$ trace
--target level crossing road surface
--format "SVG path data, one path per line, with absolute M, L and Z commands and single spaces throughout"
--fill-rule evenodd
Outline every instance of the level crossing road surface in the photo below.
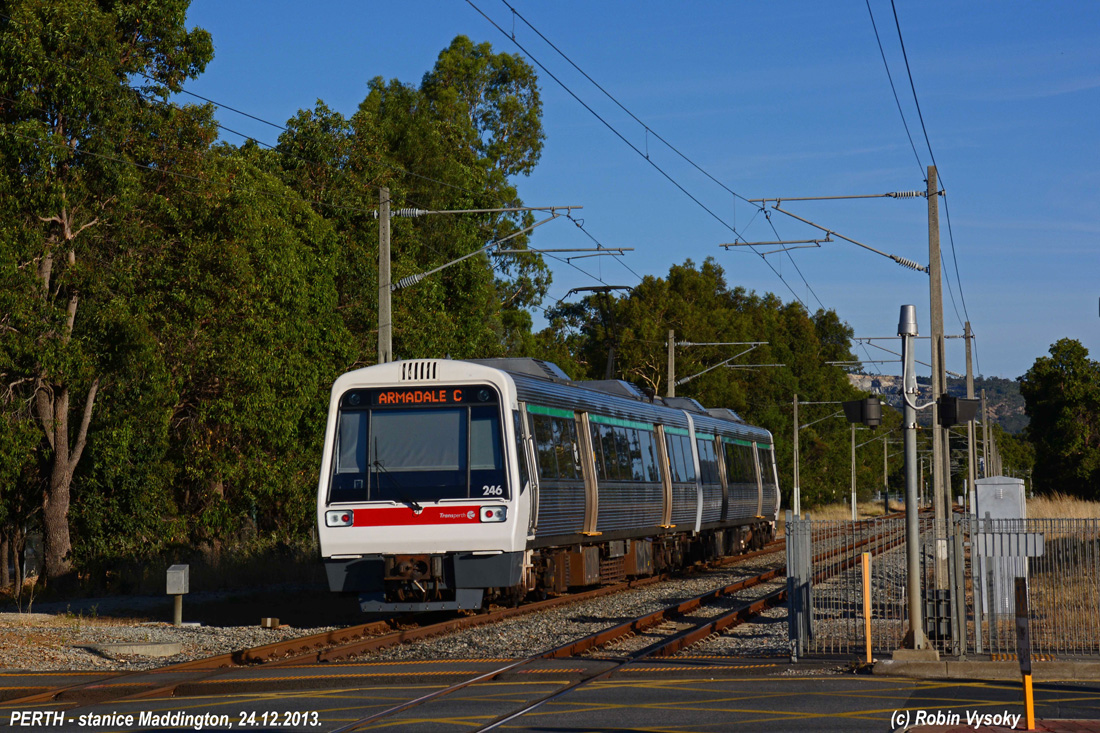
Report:
M 944 681 L 836 673 L 844 662 L 791 664 L 778 660 L 678 658 L 634 664 L 606 679 L 579 688 L 503 725 L 496 730 L 559 733 L 575 731 L 668 731 L 672 733 L 854 731 L 888 732 L 923 723 L 913 731 L 974 730 L 970 716 L 1023 716 L 1021 684 L 1014 682 Z M 501 667 L 500 661 L 453 660 L 444 662 L 344 664 L 294 668 L 233 670 L 182 690 L 182 697 L 101 702 L 56 700 L 50 703 L 16 707 L 0 702 L 0 730 L 109 731 L 160 730 L 282 730 L 330 732 L 483 671 Z M 469 732 L 561 688 L 605 662 L 570 659 L 548 661 L 376 721 L 362 730 Z M 1099 682 L 1035 683 L 1036 716 L 1045 730 L 1100 731 L 1100 686 Z M 0 692 L 7 701 L 18 696 L 16 688 L 42 684 L 44 680 L 7 673 L 0 675 Z M 1061 719 L 1081 721 L 1074 727 L 1058 727 Z M 64 684 L 65 678 L 59 673 L 45 683 Z

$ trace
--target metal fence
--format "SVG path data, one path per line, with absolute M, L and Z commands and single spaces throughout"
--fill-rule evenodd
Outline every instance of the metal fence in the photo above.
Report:
M 968 654 L 1008 655 L 1016 652 L 1014 578 L 1028 577 L 1032 653 L 1040 656 L 1100 655 L 1100 520 L 993 520 L 955 514 L 946 533 L 936 533 L 932 518 L 922 518 L 920 557 L 924 626 L 929 642 L 944 655 L 964 657 Z M 792 657 L 819 654 L 860 654 L 865 648 L 867 635 L 863 603 L 864 592 L 860 553 L 870 552 L 871 646 L 875 653 L 887 653 L 903 646 L 908 626 L 904 518 L 844 521 L 787 518 L 789 625 Z

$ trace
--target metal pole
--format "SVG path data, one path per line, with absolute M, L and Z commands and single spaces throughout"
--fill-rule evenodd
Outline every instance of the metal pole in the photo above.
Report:
M 386 186 L 380 189 L 379 224 L 379 267 L 378 322 L 378 364 L 387 363 L 393 361 L 392 350 L 391 280 L 390 259 L 390 191 Z
M 855 423 L 851 423 L 851 428 L 851 513 L 853 522 L 857 520 L 857 509 L 856 505 L 857 497 L 855 468 L 856 470 L 855 453 Z
M 942 281 L 940 255 L 937 172 L 935 166 L 928 166 L 927 187 L 930 296 L 931 364 L 932 399 L 937 402 L 943 394 L 944 386 L 941 381 L 943 358 L 942 346 L 943 342 Z M 932 449 L 932 495 L 937 538 L 935 545 L 935 588 L 947 588 L 947 549 L 946 545 L 947 527 L 947 507 L 945 503 L 943 438 L 937 409 L 933 408 L 931 429 Z
M 914 649 L 923 649 L 928 645 L 924 633 L 920 577 L 920 541 L 918 508 L 918 464 L 916 438 L 917 423 L 915 409 L 909 405 L 909 400 L 904 400 L 903 431 L 905 462 L 906 549 L 907 571 L 908 617 Z M 902 307 L 898 334 L 902 336 L 902 355 L 904 380 L 903 389 L 914 401 L 917 397 L 913 340 L 917 333 L 917 327 L 915 307 L 911 305 Z M 919 476 L 923 480 L 923 470 Z
M 668 351 L 667 362 L 668 380 L 666 392 L 666 397 L 675 397 L 675 332 L 671 328 L 668 333 Z
M 793 503 L 794 515 L 799 517 L 801 516 L 800 503 L 800 471 L 799 422 L 798 397 L 796 393 L 793 399 Z

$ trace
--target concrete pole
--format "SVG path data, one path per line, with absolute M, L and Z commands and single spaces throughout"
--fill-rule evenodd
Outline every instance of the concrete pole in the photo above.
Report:
M 935 166 L 928 166 L 927 190 L 929 253 L 931 362 L 932 399 L 937 402 L 944 392 L 945 385 L 941 382 L 943 359 L 943 344 L 942 281 L 940 255 L 937 172 Z M 936 533 L 942 540 L 936 542 L 935 555 L 935 582 L 937 588 L 947 588 L 947 514 L 949 505 L 945 504 L 946 493 L 943 467 L 945 463 L 943 430 L 939 422 L 938 410 L 933 406 L 931 431 L 932 447 L 932 494 Z
M 390 190 L 384 186 L 380 189 L 379 212 L 379 264 L 378 323 L 378 364 L 392 362 L 392 336 L 390 246 Z
M 667 344 L 668 352 L 667 361 L 668 381 L 666 391 L 666 397 L 675 397 L 675 332 L 671 328 L 668 333 L 668 340 Z
M 883 486 L 884 504 L 884 513 L 888 515 L 890 511 L 889 498 L 888 469 L 888 442 L 885 436 L 883 438 L 883 450 L 884 482 Z
M 801 516 L 800 503 L 800 471 L 799 422 L 798 397 L 795 393 L 793 400 L 793 508 L 794 516 L 800 518 Z
M 907 586 L 909 624 L 914 649 L 924 649 L 927 645 L 924 630 L 920 577 L 920 548 L 918 492 L 918 483 L 923 481 L 923 470 L 918 480 L 918 464 L 916 438 L 917 423 L 916 412 L 906 399 L 903 412 L 903 435 L 905 462 L 905 479 Z M 902 355 L 904 380 L 903 390 L 913 400 L 917 400 L 917 393 L 913 339 L 917 334 L 915 306 L 903 306 L 899 323 L 899 334 L 902 338 Z
M 970 420 L 967 425 L 968 447 L 968 473 L 967 494 L 974 491 L 976 476 L 977 478 L 976 439 L 975 420 Z M 964 327 L 966 350 L 966 377 L 967 399 L 974 399 L 974 378 L 972 368 L 972 334 L 970 322 L 966 321 Z
M 981 395 L 981 412 L 983 437 L 982 444 L 983 468 L 983 477 L 989 477 L 995 475 L 992 470 L 989 462 L 990 458 L 989 445 L 990 433 L 985 389 L 983 388 Z

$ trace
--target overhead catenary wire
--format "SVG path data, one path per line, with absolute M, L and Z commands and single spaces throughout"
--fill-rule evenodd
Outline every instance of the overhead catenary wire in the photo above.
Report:
M 636 145 L 628 140 L 624 135 L 588 104 L 556 75 L 551 71 L 522 44 L 483 11 L 471 0 L 466 0 L 467 4 L 472 8 L 503 35 L 508 38 L 535 64 L 552 79 L 568 94 L 625 144 L 648 163 L 687 197 L 723 226 L 730 230 L 737 238 L 741 236 L 734 227 L 696 197 Z M 757 252 L 763 261 L 784 284 L 795 298 L 806 307 L 802 300 L 782 275 L 764 256 Z
M 906 51 L 896 7 L 895 0 L 890 0 L 901 50 L 916 109 L 930 157 L 939 175 L 939 167 L 936 161 L 921 109 Z M 957 256 L 950 219 L 950 214 L 945 194 L 945 218 L 947 219 L 949 235 L 956 278 L 959 287 L 963 310 L 968 322 L 970 319 L 966 305 L 961 278 L 958 267 Z M 948 277 L 948 289 L 954 306 L 953 295 Z M 956 315 L 962 326 L 962 319 L 959 315 L 956 308 Z M 942 173 L 939 176 L 942 183 Z

